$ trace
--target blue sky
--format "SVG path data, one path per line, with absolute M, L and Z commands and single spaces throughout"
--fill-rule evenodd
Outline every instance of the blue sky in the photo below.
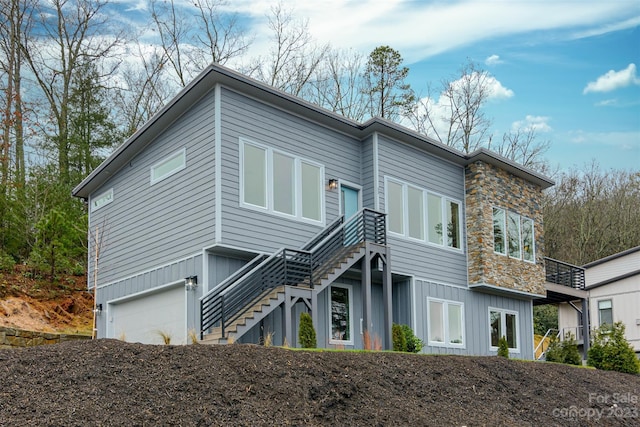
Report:
M 493 120 L 493 133 L 498 137 L 515 126 L 535 126 L 538 137 L 552 142 L 547 157 L 552 165 L 562 169 L 579 168 L 595 159 L 603 169 L 640 170 L 640 0 L 492 0 L 425 1 L 409 0 L 280 0 L 285 8 L 290 8 L 296 17 L 308 20 L 309 31 L 318 43 L 330 43 L 333 48 L 352 48 L 366 55 L 379 45 L 388 45 L 400 52 L 410 70 L 409 82 L 415 91 L 426 93 L 428 83 L 435 86 L 444 78 L 453 79 L 458 69 L 468 58 L 479 64 L 495 78 L 496 96 L 490 100 L 486 112 Z M 226 7 L 238 15 L 248 32 L 256 35 L 251 52 L 256 55 L 265 49 L 269 32 L 266 17 L 275 1 L 261 0 L 230 0 Z M 148 6 L 146 1 L 118 0 L 142 11 Z

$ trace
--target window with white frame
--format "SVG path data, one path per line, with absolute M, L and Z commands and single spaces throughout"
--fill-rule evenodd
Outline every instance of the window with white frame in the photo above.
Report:
M 490 339 L 491 349 L 497 351 L 499 339 L 504 336 L 507 341 L 509 349 L 517 351 L 519 348 L 518 325 L 518 313 L 513 311 L 495 308 L 489 308 Z
M 91 199 L 91 211 L 95 211 L 108 204 L 113 201 L 113 190 L 112 188 Z
M 386 207 L 389 232 L 413 239 L 419 240 L 451 248 L 460 249 L 462 245 L 461 238 L 461 204 L 457 201 L 430 192 L 424 189 L 390 178 L 386 178 Z
M 534 226 L 533 220 L 517 214 L 517 213 L 500 208 L 493 207 L 493 226 L 494 252 L 514 258 L 522 259 L 529 262 L 535 262 L 535 249 Z
M 429 338 L 429 345 L 460 347 L 464 346 L 464 304 L 457 302 L 428 298 Z
M 151 168 L 150 176 L 152 185 L 182 170 L 186 167 L 186 151 L 184 148 L 167 157 L 154 165 Z
M 323 222 L 323 184 L 324 169 L 322 165 L 258 144 L 241 139 L 240 162 L 241 192 L 241 205 L 246 207 L 263 209 L 274 213 L 299 219 L 317 222 Z
M 332 285 L 329 290 L 330 294 L 330 302 L 329 306 L 330 310 L 330 324 L 331 332 L 330 343 L 353 344 L 353 318 L 352 295 L 352 290 L 350 286 Z
M 612 300 L 608 299 L 609 300 L 602 300 L 598 301 L 598 307 L 599 325 L 601 326 L 606 324 L 613 325 L 612 306 Z

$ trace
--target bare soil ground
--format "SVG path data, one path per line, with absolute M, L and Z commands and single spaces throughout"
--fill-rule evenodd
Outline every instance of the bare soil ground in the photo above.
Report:
M 0 272 L 0 326 L 36 331 L 91 335 L 93 320 L 93 295 L 86 291 L 86 276 L 67 276 L 53 280 L 38 276 L 23 266 L 17 265 L 13 272 Z
M 537 362 L 525 362 L 492 357 L 433 356 L 379 352 L 306 351 L 238 344 L 223 346 L 157 346 L 125 343 L 115 340 L 94 340 L 14 350 L 0 350 L 0 425 L 15 426 L 37 425 L 68 426 L 105 425 L 261 426 L 282 425 L 317 426 L 515 426 L 618 425 L 635 426 L 640 424 L 640 376 Z

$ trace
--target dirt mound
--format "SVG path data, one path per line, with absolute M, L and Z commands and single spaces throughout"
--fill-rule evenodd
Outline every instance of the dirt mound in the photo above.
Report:
M 534 425 L 637 425 L 640 421 L 640 376 L 535 362 L 523 362 L 494 357 L 431 356 L 378 352 L 297 351 L 249 345 L 208 346 L 156 346 L 124 343 L 116 340 L 96 340 L 14 350 L 0 350 L 0 425 L 252 425 L 340 425 L 384 426 L 395 425 Z

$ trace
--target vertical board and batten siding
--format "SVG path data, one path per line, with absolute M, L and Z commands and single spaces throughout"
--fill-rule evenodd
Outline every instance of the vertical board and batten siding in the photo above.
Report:
M 417 336 L 426 343 L 423 352 L 433 354 L 490 355 L 495 355 L 496 351 L 490 351 L 490 340 L 489 307 L 509 310 L 517 312 L 519 325 L 518 334 L 520 346 L 520 353 L 514 353 L 514 357 L 525 359 L 533 359 L 533 343 L 532 304 L 531 300 L 524 300 L 482 293 L 455 286 L 452 286 L 415 279 L 414 284 L 416 304 L 424 309 L 418 309 L 415 316 L 416 323 L 414 329 Z M 432 346 L 428 346 L 428 335 L 427 330 L 428 324 L 427 297 L 464 303 L 464 348 Z
M 338 190 L 329 190 L 326 185 L 329 178 L 344 179 L 357 184 L 361 182 L 360 142 L 327 128 L 228 89 L 222 88 L 221 96 L 222 180 L 222 243 L 236 247 L 270 253 L 282 247 L 298 247 L 322 230 L 322 226 L 284 217 L 264 211 L 240 207 L 240 163 L 240 138 L 261 144 L 313 162 L 324 165 L 325 224 L 329 223 L 339 215 Z
M 241 268 L 248 262 L 246 259 L 242 259 L 220 255 L 208 254 L 207 263 L 208 261 L 208 282 L 206 285 L 206 289 L 210 290 L 214 288 L 223 281 Z
M 99 283 L 107 283 L 184 257 L 212 244 L 214 240 L 214 184 L 213 180 L 214 144 L 213 136 L 214 116 L 213 91 L 206 95 L 129 162 L 130 163 L 91 195 L 96 196 L 113 187 L 113 201 L 90 214 L 90 229 L 93 234 L 97 225 L 104 235 L 99 262 Z M 186 168 L 155 184 L 150 185 L 150 167 L 184 147 L 186 151 Z M 89 247 L 90 270 L 88 276 L 92 277 L 94 247 Z
M 98 316 L 98 337 L 105 337 L 110 314 L 107 310 L 108 305 L 111 301 L 124 299 L 128 297 L 134 298 L 142 297 L 157 288 L 161 290 L 165 287 L 180 281 L 193 274 L 203 278 L 202 264 L 202 255 L 196 255 L 179 260 L 106 284 L 99 286 L 98 290 L 97 301 L 102 302 L 104 311 Z M 189 329 L 199 330 L 199 299 L 202 294 L 202 287 L 198 286 L 195 291 L 187 292 L 187 325 Z
M 385 177 L 391 177 L 438 194 L 455 200 L 460 203 L 462 214 L 462 250 L 449 249 L 445 247 L 389 235 L 388 241 L 392 249 L 392 271 L 422 277 L 439 282 L 443 282 L 461 286 L 467 286 L 466 242 L 464 196 L 464 172 L 463 167 L 438 158 L 419 149 L 379 135 L 378 146 L 378 191 L 380 198 L 381 210 L 387 211 L 385 204 Z

